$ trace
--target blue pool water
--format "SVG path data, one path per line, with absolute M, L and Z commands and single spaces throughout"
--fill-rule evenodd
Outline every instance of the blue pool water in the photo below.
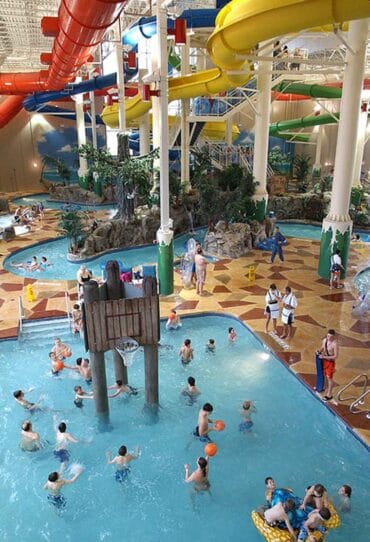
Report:
M 130 383 L 140 388 L 139 395 L 126 399 L 111 399 L 111 431 L 103 433 L 98 431 L 91 401 L 81 410 L 73 406 L 73 386 L 81 381 L 72 371 L 64 370 L 61 377 L 51 377 L 47 354 L 55 332 L 44 329 L 23 341 L 1 343 L 0 354 L 0 444 L 2 452 L 0 467 L 0 485 L 1 505 L 0 540 L 32 542 L 40 540 L 56 542 L 94 541 L 187 542 L 192 539 L 201 542 L 258 542 L 262 540 L 250 520 L 250 511 L 264 502 L 264 477 L 273 476 L 281 486 L 291 487 L 300 495 L 308 484 L 322 482 L 333 495 L 344 482 L 353 487 L 352 512 L 343 518 L 343 525 L 339 530 L 330 532 L 328 542 L 368 542 L 370 529 L 368 472 L 370 465 L 370 454 L 323 405 L 259 343 L 257 339 L 237 321 L 223 316 L 184 318 L 182 330 L 170 332 L 162 331 L 159 365 L 161 407 L 157 423 L 150 422 L 143 412 L 144 367 L 142 353 L 138 353 L 129 372 Z M 55 410 L 72 434 L 84 442 L 70 446 L 71 461 L 82 463 L 85 469 L 79 480 L 64 490 L 68 508 L 61 518 L 55 514 L 42 487 L 49 473 L 59 467 L 52 454 L 54 439 L 52 415 Z M 219 451 L 210 464 L 211 495 L 199 494 L 192 502 L 189 488 L 184 482 L 184 464 L 188 462 L 193 470 L 197 457 L 203 454 L 203 445 L 191 437 L 200 405 L 208 401 L 214 405 L 214 419 L 224 419 L 227 428 L 221 433 L 213 433 Z M 12 391 L 35 387 L 28 397 L 32 401 L 43 395 L 45 406 L 51 410 L 34 414 L 32 418 L 34 429 L 50 442 L 42 452 L 26 453 L 19 449 L 19 426 L 27 415 L 13 400 Z M 128 481 L 121 486 L 114 480 L 114 467 L 105 463 L 105 451 L 115 452 L 123 443 L 131 450 L 138 444 L 143 454 L 132 465 Z M 252 433 L 245 435 L 238 431 L 240 405 L 245 398 L 253 400 L 257 408 Z M 194 376 L 202 393 L 196 405 L 188 406 L 180 393 L 189 374 Z M 195 359 L 185 368 L 180 365 L 177 353 L 181 342 L 188 337 L 193 341 Z M 85 354 L 81 343 L 76 337 L 61 337 L 72 346 L 74 357 Z M 211 337 L 216 339 L 216 353 L 205 353 L 205 342 Z M 236 343 L 228 344 L 227 329 L 232 324 L 238 335 Z M 112 359 L 107 354 L 108 383 L 113 381 Z
M 65 202 L 50 201 L 51 195 L 47 193 L 41 194 L 33 194 L 18 198 L 13 199 L 12 202 L 14 205 L 21 206 L 31 206 L 43 202 L 45 208 L 49 209 L 60 210 L 64 208 L 66 204 Z M 86 211 L 99 210 L 106 210 L 115 209 L 116 205 L 108 204 L 110 205 L 96 205 L 90 204 L 86 205 L 82 204 L 73 204 L 74 209 L 76 210 L 79 208 Z
M 4 267 L 9 271 L 18 275 L 31 277 L 39 279 L 48 279 L 71 280 L 76 279 L 77 272 L 81 264 L 79 263 L 72 263 L 66 260 L 66 256 L 68 248 L 68 241 L 65 237 L 56 240 L 31 247 L 21 251 L 7 258 L 4 262 Z M 93 260 L 86 263 L 87 267 L 96 276 L 101 276 L 101 265 L 108 260 L 113 258 L 122 261 L 125 266 L 133 267 L 146 263 L 156 262 L 158 257 L 158 247 L 155 245 L 149 245 L 127 250 L 114 251 L 109 254 L 105 254 Z M 44 271 L 38 272 L 30 272 L 23 269 L 12 267 L 11 264 L 18 264 L 30 260 L 34 255 L 47 257 L 48 262 L 53 264 Z M 182 255 L 185 251 L 184 244 L 189 238 L 188 233 L 175 238 L 174 243 L 174 251 L 175 255 Z M 195 238 L 201 242 L 203 241 L 206 229 L 197 231 Z
M 357 274 L 354 280 L 355 285 L 358 292 L 362 295 L 366 295 L 370 290 L 370 267 L 368 267 Z
M 299 238 L 317 240 L 321 240 L 321 226 L 309 224 L 284 222 L 285 223 L 278 223 L 278 224 L 283 235 Z M 370 232 L 355 231 L 354 233 L 359 233 L 362 241 L 365 242 L 370 242 Z

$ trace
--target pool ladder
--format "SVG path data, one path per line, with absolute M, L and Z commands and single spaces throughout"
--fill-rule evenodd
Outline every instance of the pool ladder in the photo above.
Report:
M 353 414 L 359 414 L 367 412 L 367 417 L 370 418 L 370 410 L 358 410 L 358 406 L 364 404 L 364 400 L 366 396 L 370 393 L 370 389 L 368 389 L 368 378 L 367 374 L 363 373 L 356 376 L 342 388 L 338 391 L 335 398 L 337 402 L 353 400 L 349 407 L 350 412 Z M 363 379 L 362 391 L 360 395 L 356 396 L 343 397 L 342 393 L 351 386 L 361 379 Z

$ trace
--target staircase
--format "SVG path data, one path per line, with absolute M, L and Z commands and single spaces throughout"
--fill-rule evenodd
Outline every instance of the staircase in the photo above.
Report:
M 190 139 L 189 143 L 191 147 L 192 146 L 195 145 L 198 139 L 205 124 L 205 122 L 190 122 L 189 125 L 189 133 Z M 181 130 L 179 129 L 177 136 L 174 142 L 174 147 L 180 147 L 181 145 Z
M 72 334 L 70 322 L 67 317 L 63 317 L 59 318 L 34 320 L 24 320 L 22 326 L 22 332 L 19 337 L 19 340 L 36 343 L 41 341 L 44 343 L 48 343 L 52 346 L 55 338 L 58 337 L 62 340 L 62 342 L 70 340 Z

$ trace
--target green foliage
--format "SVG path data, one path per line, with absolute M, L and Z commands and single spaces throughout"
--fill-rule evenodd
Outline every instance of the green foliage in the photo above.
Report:
M 308 176 L 310 168 L 311 157 L 305 154 L 299 155 L 299 154 L 294 156 L 293 161 L 293 172 L 298 181 L 298 191 L 302 193 L 306 191 L 308 184 Z
M 70 181 L 71 177 L 71 171 L 67 164 L 61 159 L 49 155 L 45 155 L 42 159 L 42 167 L 40 179 L 42 182 L 43 178 L 43 174 L 46 167 L 49 167 L 55 169 L 58 175 L 65 185 L 65 181 Z
M 241 170 L 242 174 L 239 178 L 239 184 L 232 193 L 230 198 L 225 207 L 224 218 L 229 221 L 238 222 L 246 222 L 254 217 L 255 211 L 255 203 L 251 198 L 255 191 L 256 184 L 251 173 L 244 174 L 244 170 Z
M 180 196 L 182 195 L 182 191 L 181 178 L 175 171 L 170 171 L 169 174 L 169 190 L 170 196 L 174 204 L 178 204 L 179 202 Z
M 332 187 L 333 177 L 329 175 L 322 178 L 313 186 L 313 190 L 315 194 L 320 194 L 320 196 L 323 196 L 324 192 L 331 191 Z
M 352 187 L 350 200 L 351 204 L 357 207 L 361 205 L 361 203 L 365 202 L 365 191 L 363 187 L 361 186 L 354 186 L 356 187 Z
M 66 235 L 69 240 L 69 249 L 72 253 L 79 245 L 79 243 L 83 238 L 88 228 L 88 216 L 84 212 L 80 211 L 63 211 L 58 215 L 59 221 L 58 226 L 62 233 Z

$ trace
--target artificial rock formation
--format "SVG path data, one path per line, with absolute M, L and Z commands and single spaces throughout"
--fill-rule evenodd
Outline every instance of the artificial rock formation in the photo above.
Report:
M 220 258 L 238 258 L 247 254 L 252 250 L 252 234 L 250 225 L 243 223 L 227 223 L 224 221 L 219 221 L 214 228 L 214 231 L 209 231 L 205 237 L 204 246 L 206 252 L 211 254 Z

